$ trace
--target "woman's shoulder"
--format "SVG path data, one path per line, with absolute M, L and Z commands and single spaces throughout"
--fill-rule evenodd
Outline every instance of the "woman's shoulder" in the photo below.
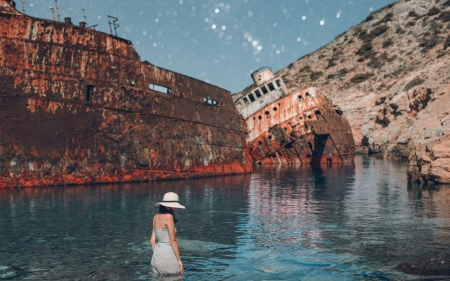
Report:
M 169 223 L 172 222 L 173 224 L 174 220 L 173 215 L 169 213 L 165 213 L 163 214 L 159 214 L 161 221 L 166 222 L 166 223 L 169 222 Z

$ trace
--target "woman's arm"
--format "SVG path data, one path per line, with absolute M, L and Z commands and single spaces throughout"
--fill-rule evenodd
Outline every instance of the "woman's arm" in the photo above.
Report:
M 150 242 L 152 249 L 152 251 L 154 251 L 155 245 L 155 239 L 156 241 L 154 230 L 152 230 L 151 239 L 150 237 Z
M 154 251 L 156 238 L 155 235 L 154 228 L 155 230 L 155 219 L 156 215 L 153 220 L 152 231 L 152 232 L 150 240 L 151 248 L 152 246 L 152 251 Z
M 167 227 L 169 235 L 169 240 L 179 264 L 181 269 L 181 273 L 182 275 L 184 271 L 183 266 L 181 260 L 178 244 L 176 237 L 175 227 L 174 223 L 174 219 L 172 215 L 167 215 L 165 222 L 166 222 Z

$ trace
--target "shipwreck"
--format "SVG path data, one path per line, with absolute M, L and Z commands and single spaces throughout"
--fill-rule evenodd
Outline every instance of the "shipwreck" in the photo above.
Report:
M 253 163 L 287 164 L 318 163 L 346 163 L 353 162 L 355 147 L 350 125 L 340 111 L 316 87 L 290 91 L 280 77 L 275 77 L 270 68 L 262 68 L 252 74 L 256 87 L 245 94 L 232 97 L 230 92 L 205 82 L 142 61 L 129 40 L 91 29 L 84 22 L 74 25 L 69 17 L 62 22 L 31 17 L 17 10 L 13 0 L 0 0 L 0 187 L 36 186 L 140 181 L 225 175 L 251 172 Z
M 19 12 L 12 0 L 0 0 L 0 187 L 53 185 L 152 180 L 246 173 L 253 169 L 246 148 L 247 129 L 233 102 L 230 92 L 199 80 L 141 61 L 131 42 L 125 39 L 88 28 L 84 22 L 74 25 L 68 17 L 63 22 L 34 18 Z
M 354 161 L 355 145 L 350 125 L 339 108 L 335 105 L 315 87 L 311 87 L 299 90 L 290 90 L 283 81 L 282 77 L 275 77 L 270 68 L 264 67 L 252 73 L 254 86 L 251 90 L 235 96 L 235 104 L 245 121 L 248 132 L 247 145 L 253 163 L 266 164 L 295 164 L 318 163 L 350 163 Z

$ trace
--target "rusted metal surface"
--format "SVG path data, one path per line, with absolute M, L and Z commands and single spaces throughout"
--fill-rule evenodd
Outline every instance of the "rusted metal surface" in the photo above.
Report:
M 191 177 L 251 172 L 251 160 L 245 151 L 246 127 L 232 100 L 230 92 L 195 79 L 143 62 L 129 41 L 103 33 L 74 25 L 29 17 L 18 12 L 5 0 L 0 1 L 0 186 L 31 186 L 151 180 L 158 179 Z
M 281 78 L 268 74 L 268 68 L 264 68 L 252 74 L 256 87 L 235 101 L 237 107 L 244 119 L 249 132 L 247 142 L 252 161 L 256 163 L 269 164 L 279 163 L 284 164 L 323 163 L 348 163 L 354 161 L 355 145 L 350 126 L 340 110 L 334 106 L 318 89 L 313 87 L 294 91 L 290 91 L 283 82 Z M 259 75 L 260 71 L 264 75 Z

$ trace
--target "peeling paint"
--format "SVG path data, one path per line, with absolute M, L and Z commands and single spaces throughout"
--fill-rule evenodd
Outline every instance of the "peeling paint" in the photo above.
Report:
M 0 165 L 0 187 L 53 185 L 137 181 L 247 173 L 252 171 L 251 162 L 246 150 L 247 132 L 244 121 L 234 106 L 230 92 L 201 81 L 141 61 L 131 42 L 98 31 L 63 23 L 29 17 L 10 7 L 7 0 L 0 0 L 0 121 L 0 158 L 5 165 Z M 165 94 L 149 89 L 150 83 L 170 88 L 170 93 Z M 205 96 L 217 101 L 219 105 L 211 105 L 204 102 Z
M 354 141 L 350 126 L 340 110 L 331 103 L 317 88 L 311 87 L 300 90 L 291 90 L 287 88 L 281 77 L 275 77 L 270 68 L 266 67 L 256 71 L 252 75 L 256 87 L 238 98 L 235 102 L 238 109 L 244 118 L 248 130 L 247 145 L 253 162 L 263 164 L 296 164 L 319 163 L 352 163 L 354 159 L 355 149 Z

